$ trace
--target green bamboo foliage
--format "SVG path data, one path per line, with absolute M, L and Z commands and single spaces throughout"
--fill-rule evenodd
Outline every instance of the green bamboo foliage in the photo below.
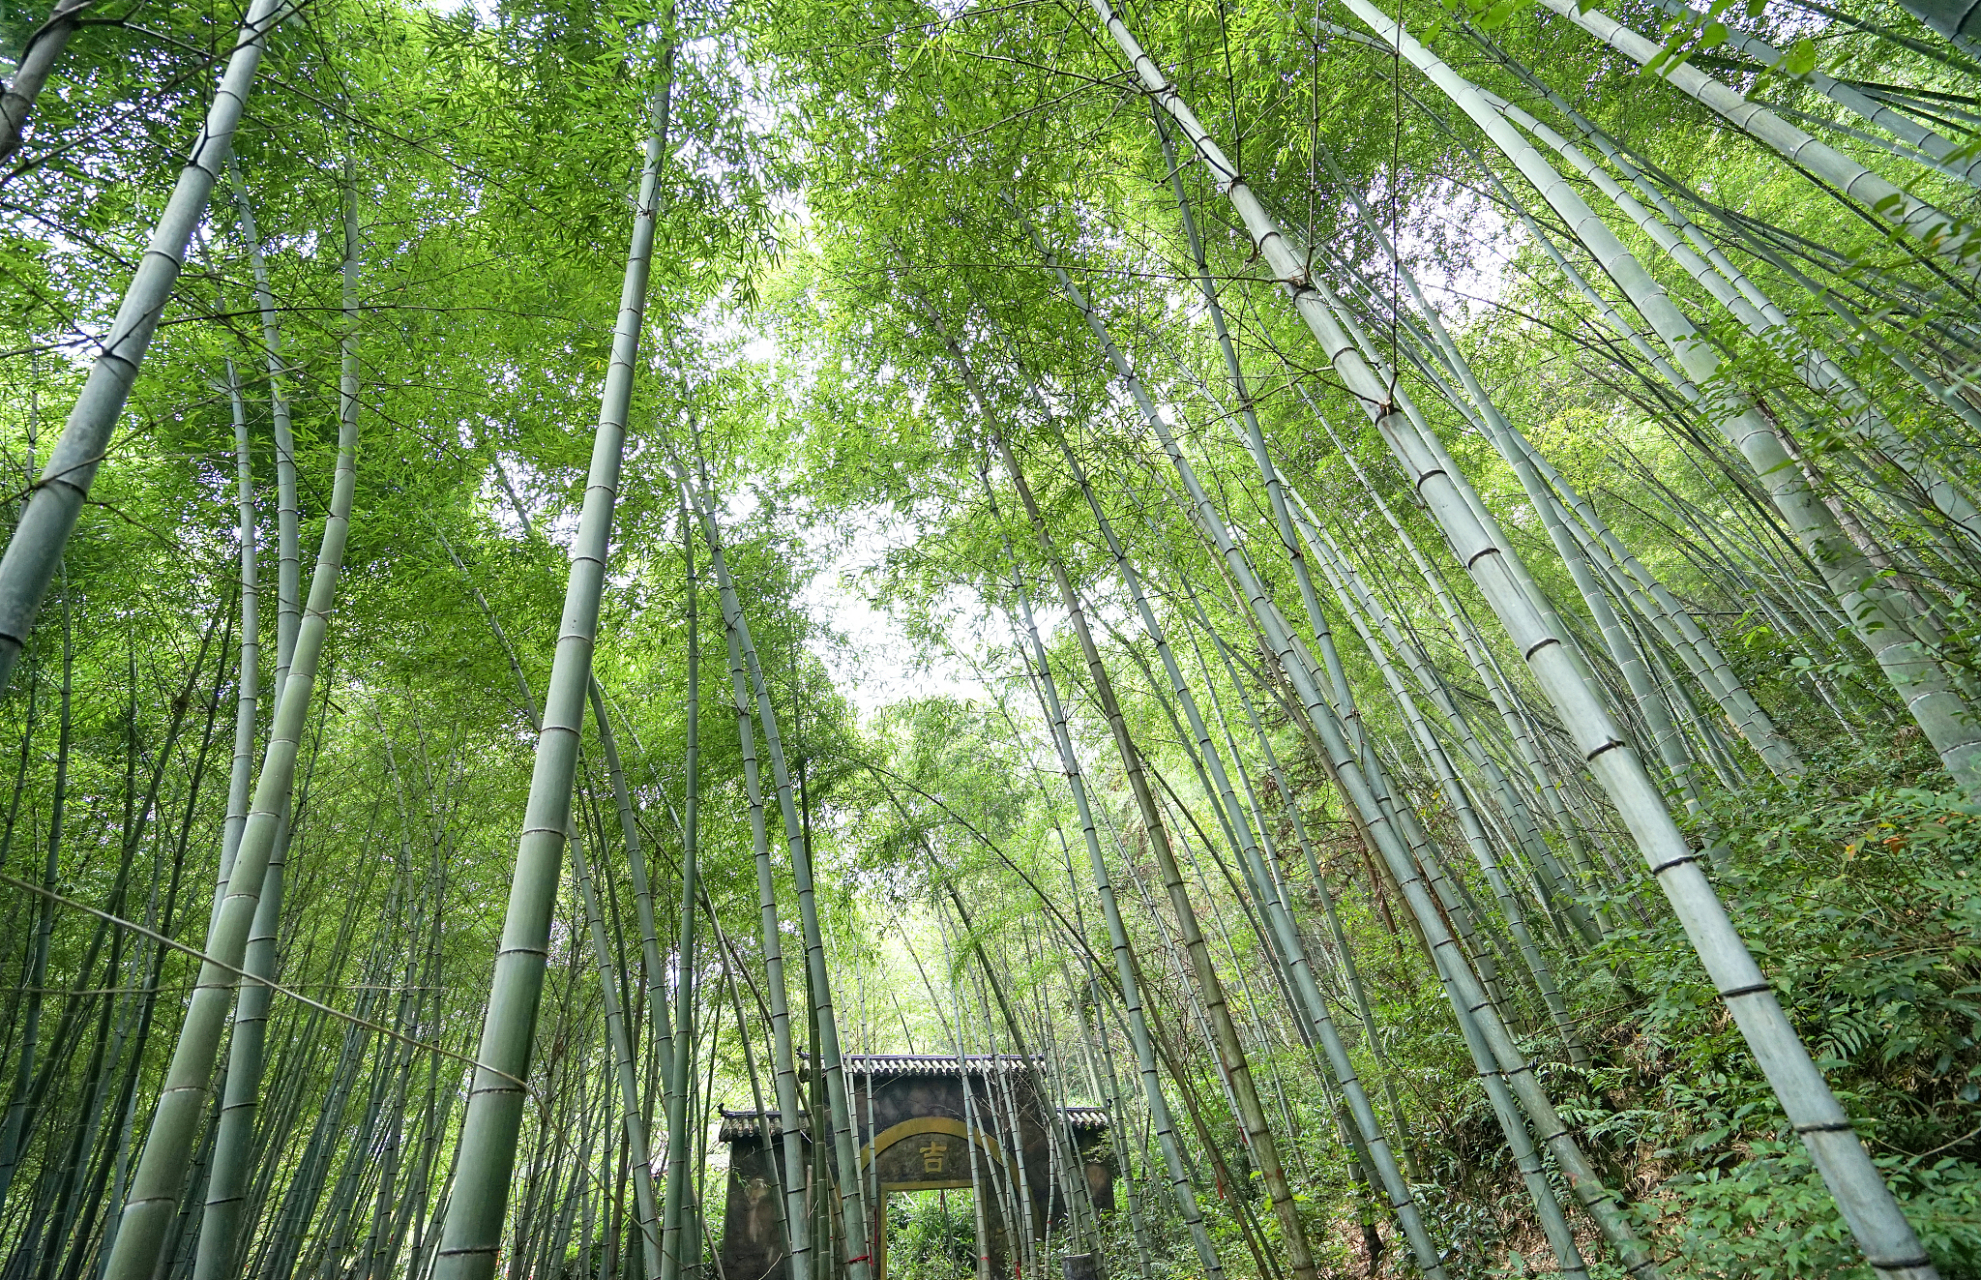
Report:
M 288 0 L 261 0 L 250 8 L 198 138 L 127 289 L 122 304 L 60 438 L 0 560 L 0 689 L 8 682 L 106 450 L 152 336 L 177 281 L 189 241 L 203 215 L 238 126 L 270 32 L 288 12 Z
M 515 872 L 462 1130 L 456 1176 L 433 1274 L 441 1280 L 486 1280 L 494 1274 L 525 1100 L 527 1076 L 544 977 L 545 958 L 570 812 L 582 716 L 588 689 L 632 387 L 644 317 L 653 246 L 662 145 L 657 131 L 647 141 L 628 257 L 583 506 L 544 710 Z
M 1862 16 L 1813 0 L 1752 12 L 1667 0 L 1639 13 L 1456 11 L 1420 31 L 1376 0 L 1325 15 L 1264 6 L 985 8 L 885 26 L 840 8 L 556 14 L 528 2 L 438 22 L 401 4 L 311 13 L 308 69 L 241 100 L 286 3 L 145 21 L 53 0 L 14 33 L 20 64 L 0 100 L 14 338 L 0 357 L 16 536 L 0 557 L 0 674 L 15 660 L 0 857 L 0 1280 L 686 1280 L 727 1264 L 743 1223 L 792 1280 L 919 1266 L 1036 1277 L 1091 1254 L 1103 1275 L 1616 1274 L 1843 1268 L 1923 1280 L 1971 1253 L 1958 1108 L 1959 916 L 1981 755 L 1974 596 L 1981 574 L 1975 147 L 1981 121 L 1964 10 Z M 876 1150 L 894 1117 L 853 1054 L 1019 1055 L 1043 1070 L 976 1077 L 949 1201 L 903 1202 Z M 630 42 L 661 64 L 637 192 L 609 73 Z M 735 740 L 702 736 L 703 602 L 719 601 Z M 344 138 L 342 306 L 317 296 L 339 244 L 317 135 Z M 643 440 L 629 425 L 641 355 L 682 394 Z M 718 1107 L 765 1161 L 726 1189 L 709 1122 Z M 1857 979 L 1897 965 L 1918 997 L 1879 1020 Z M 574 496 L 562 566 L 524 490 Z M 193 165 L 117 157 L 207 121 Z M 649 285 L 682 322 L 642 353 Z M 601 394 L 586 467 L 564 427 Z M 326 520 L 313 579 L 300 546 L 304 510 Z M 1096 1158 L 1112 1163 L 1113 1214 L 1089 1188 Z M 116 257 L 130 208 L 148 252 Z M 1783 985 L 1747 952 L 1764 929 Z
M 1958 219 L 1892 183 L 1686 62 L 1663 71 L 1664 79 L 1735 126 L 1893 224 L 1900 231 L 1920 241 L 1931 253 L 1971 275 L 1978 246 L 1971 231 Z M 1540 0 L 1547 7 L 1642 66 L 1658 58 L 1659 46 L 1595 8 L 1585 9 L 1568 0 Z

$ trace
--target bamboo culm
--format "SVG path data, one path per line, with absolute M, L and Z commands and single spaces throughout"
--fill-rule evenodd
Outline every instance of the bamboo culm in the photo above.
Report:
M 339 398 L 339 439 L 335 474 L 318 556 L 288 678 L 277 701 L 261 770 L 223 901 L 201 950 L 215 959 L 203 963 L 131 1185 L 113 1249 L 105 1265 L 105 1280 L 147 1280 L 156 1266 L 178 1208 L 211 1073 L 267 871 L 291 797 L 306 718 L 325 644 L 349 529 L 354 494 L 359 402 L 356 353 L 358 242 L 354 193 L 346 186 L 344 279 L 346 328 Z
M 1444 1275 L 1439 1255 L 1424 1226 L 1413 1194 L 1398 1166 L 1312 974 L 1300 932 L 1265 869 L 1248 820 L 1237 799 L 1194 696 L 1175 659 L 1165 633 L 1076 456 L 1062 438 L 1062 455 L 1082 492 L 1146 632 L 1157 650 L 1174 695 L 1183 709 L 1199 753 L 1238 840 L 1239 854 L 1272 927 L 1272 940 L 1288 964 L 1299 1001 L 1295 1011 L 1303 1015 L 1326 1050 L 1326 1059 L 1348 1098 L 1358 1134 L 1370 1151 L 1392 1210 L 1408 1240 L 1421 1273 L 1434 1279 Z
M 0 559 L 0 691 L 6 687 L 111 439 L 152 336 L 176 285 L 191 236 L 203 217 L 221 165 L 228 155 L 264 50 L 267 34 L 287 14 L 292 0 L 254 0 L 233 48 L 200 132 L 137 267 L 63 431 Z
M 1975 275 L 1981 242 L 1956 218 L 1890 182 L 1683 60 L 1661 71 L 1660 77 L 1765 145 L 1866 207 L 1967 277 Z M 1658 58 L 1661 46 L 1617 22 L 1599 9 L 1579 7 L 1574 0 L 1539 0 L 1542 5 L 1642 66 Z
M 991 433 L 991 445 L 1013 483 L 1054 578 L 1080 644 L 1093 685 L 1108 720 L 1153 852 L 1158 860 L 1215 1036 L 1218 1052 L 1252 1151 L 1282 1227 L 1297 1280 L 1312 1280 L 1315 1269 L 1311 1248 L 1250 1073 L 1248 1060 L 1226 1007 L 1221 983 L 1212 965 L 1145 774 L 1140 751 L 1127 729 L 1077 595 L 1052 544 L 1048 530 L 999 421 L 999 415 L 984 394 L 968 360 L 933 309 L 923 302 L 922 308 L 940 334 L 957 373 Z
M 237 376 L 231 360 L 227 362 L 227 377 L 235 424 L 241 581 L 241 641 L 234 745 L 218 880 L 222 896 L 247 821 L 259 682 L 258 564 L 250 442 Z M 258 1093 L 257 1073 L 243 1070 L 243 1039 L 251 1034 L 237 1010 L 221 1116 L 222 1132 L 215 1137 L 216 1154 L 225 1157 L 211 1178 L 196 1254 L 195 1280 L 215 1280 L 232 1268 L 248 1164 L 243 1143 L 251 1129 Z M 250 992 L 267 990 L 249 983 L 237 995 L 237 1006 L 245 1006 Z M 248 950 L 252 951 L 255 932 L 251 927 Z M 245 1116 L 233 1115 L 245 1107 Z
M 1004 548 L 1013 600 L 1018 610 L 1013 630 L 1022 630 L 1021 648 L 1029 655 L 1028 673 L 1044 709 L 1080 824 L 1095 888 L 1100 900 L 1114 958 L 1122 1011 L 1139 1070 L 1150 1121 L 1167 1170 L 1174 1198 L 1207 1280 L 1223 1280 L 1222 1265 L 1203 1218 L 1173 1123 L 1158 1069 L 1155 1044 L 1146 1013 L 1132 949 L 1100 843 L 1092 807 L 1058 690 L 1008 540 Z
M 1936 662 L 1914 638 L 1904 613 L 1793 463 L 1774 427 L 1742 396 L 1727 387 L 1708 397 L 1697 386 L 1713 385 L 1721 369 L 1720 356 L 1580 196 L 1469 80 L 1465 80 L 1367 0 L 1345 0 L 1351 9 L 1443 90 L 1516 164 L 1629 297 L 1635 307 L 1670 348 L 1683 375 L 1666 363 L 1663 370 L 1676 387 L 1704 403 L 1717 429 L 1738 450 L 1790 526 L 1796 540 L 1960 787 L 1971 792 L 1981 788 L 1981 729 Z M 1309 288 L 1295 295 L 1304 312 L 1323 311 L 1322 291 Z M 1302 273 L 1283 234 L 1270 232 L 1287 251 L 1286 270 Z
M 674 1059 L 671 1072 L 672 1087 L 667 1094 L 667 1173 L 661 1273 L 664 1280 L 676 1280 L 683 1268 L 684 1222 L 690 1217 L 687 1110 L 695 1038 L 696 910 L 698 879 L 700 757 L 699 746 L 699 699 L 700 655 L 697 586 L 692 535 L 684 507 L 682 525 L 687 589 L 686 746 L 683 817 L 682 891 L 677 962 L 677 1014 L 674 1027 Z
M 846 1087 L 823 943 L 817 915 L 808 842 L 793 799 L 792 784 L 767 685 L 743 612 L 737 605 L 731 622 L 755 691 L 759 719 L 786 830 L 807 953 L 808 984 L 819 1037 L 820 1060 L 832 1128 L 832 1148 L 838 1173 L 837 1192 L 845 1242 L 862 1242 L 869 1239 L 857 1181 L 859 1169 L 853 1135 L 853 1120 Z M 730 602 L 736 597 L 706 492 L 696 493 L 699 516 L 709 548 L 711 567 Z M 872 1261 L 863 1253 L 844 1259 L 849 1280 L 868 1280 Z
M 230 184 L 243 236 L 248 245 L 268 377 L 278 505 L 277 657 L 274 670 L 275 690 L 278 696 L 288 673 L 301 617 L 299 518 L 292 419 L 286 389 L 286 368 L 281 352 L 281 334 L 278 311 L 247 188 L 231 151 L 227 159 Z
M 0 95 L 0 160 L 4 160 L 18 150 L 24 138 L 28 117 L 53 68 L 80 24 L 80 16 L 91 0 L 58 0 L 48 19 L 32 32 L 18 57 L 14 76 Z
M 753 707 L 748 673 L 736 624 L 741 610 L 725 571 L 716 573 L 727 640 L 732 691 L 750 819 L 759 898 L 761 934 L 772 1039 L 774 1088 L 784 1163 L 782 1179 L 787 1253 L 792 1280 L 808 1280 L 814 1273 L 814 1256 L 807 1201 L 804 1122 L 800 1110 L 798 1081 L 782 952 L 781 933 L 759 765 L 756 754 Z M 711 565 L 718 563 L 712 548 Z
M 1636 172 L 1599 131 L 1589 130 L 1591 139 L 1653 205 L 1647 209 L 1574 144 L 1518 106 L 1481 89 L 1481 96 L 1519 127 L 1548 146 L 1588 179 L 1624 214 L 1750 332 L 1781 353 L 1809 389 L 1844 409 L 1847 423 L 1869 443 L 1875 446 L 1928 495 L 1934 507 L 1970 539 L 1981 540 L 1981 512 L 1905 440 L 1853 379 L 1824 352 L 1803 340 L 1786 314 L 1699 232 L 1682 213 Z
M 628 414 L 644 316 L 654 239 L 661 144 L 657 131 L 648 137 L 607 375 L 543 715 L 514 875 L 460 1140 L 462 1148 L 435 1267 L 436 1280 L 487 1280 L 494 1274 L 521 1124 L 551 924 L 567 830 L 583 712 L 589 684 Z
M 602 1010 L 619 1094 L 624 1140 L 628 1147 L 644 1267 L 648 1280 L 659 1280 L 663 1270 L 661 1229 L 646 1127 L 639 1103 L 636 1069 L 630 1033 L 619 996 L 617 971 L 591 866 L 575 828 L 566 834 L 601 989 Z

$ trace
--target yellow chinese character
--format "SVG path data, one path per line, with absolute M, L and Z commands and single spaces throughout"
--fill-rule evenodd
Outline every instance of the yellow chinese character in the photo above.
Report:
M 939 1174 L 945 1171 L 946 1145 L 941 1139 L 932 1139 L 928 1145 L 919 1149 L 923 1159 L 925 1174 Z

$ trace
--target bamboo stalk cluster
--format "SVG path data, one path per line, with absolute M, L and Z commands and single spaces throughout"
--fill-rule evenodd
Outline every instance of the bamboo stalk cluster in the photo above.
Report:
M 1981 799 L 1981 731 L 1966 584 L 1981 584 L 1981 513 L 1973 496 L 1976 118 L 1932 95 L 1825 68 L 1672 0 L 1670 20 L 1727 29 L 1683 58 L 1597 7 L 1545 0 L 1548 30 L 1646 70 L 1655 90 L 1858 218 L 1881 257 L 1849 258 L 1701 188 L 1522 55 L 1499 14 L 1458 6 L 1431 32 L 1367 0 L 1271 22 L 1383 66 L 1398 131 L 1384 164 L 1310 114 L 1304 196 L 1247 146 L 1282 100 L 1207 99 L 1191 16 L 1135 15 L 1098 0 L 1054 30 L 1053 59 L 1148 112 L 1069 108 L 1137 193 L 1028 149 L 994 209 L 867 175 L 857 218 L 820 164 L 821 238 L 858 263 L 795 291 L 876 344 L 849 381 L 906 378 L 915 394 L 879 407 L 817 367 L 733 357 L 707 320 L 737 294 L 704 287 L 686 220 L 706 212 L 718 148 L 674 131 L 676 79 L 716 76 L 670 6 L 631 47 L 626 79 L 651 81 L 608 342 L 543 354 L 598 412 L 588 438 L 558 418 L 547 444 L 452 406 L 406 431 L 387 312 L 409 294 L 392 180 L 347 137 L 337 181 L 336 395 L 315 389 L 253 186 L 232 151 L 266 47 L 298 14 L 258 0 L 228 51 L 201 126 L 42 467 L 33 402 L 24 494 L 0 562 L 0 680 L 22 733 L 0 861 L 10 896 L 0 1156 L 0 1279 L 731 1277 L 722 1268 L 739 1195 L 769 1200 L 788 1280 L 873 1280 L 908 1208 L 875 1171 L 879 1126 L 855 1056 L 889 1048 L 1033 1063 L 1049 1120 L 1037 1159 L 1025 1153 L 1029 1101 L 1004 1071 L 962 1091 L 969 1207 L 933 1211 L 978 1280 L 1099 1255 L 1108 1274 L 1471 1274 L 1454 1200 L 1455 1126 L 1422 1101 L 1457 1077 L 1494 1149 L 1503 1213 L 1559 1274 L 1683 1275 L 1690 1247 L 1641 1156 L 1615 1147 L 1589 1083 L 1644 1049 L 1600 1023 L 1599 1000 L 1649 1025 L 1642 971 L 1701 974 L 1740 1074 L 1871 1270 L 1905 1280 L 1941 1275 L 1902 1180 L 1887 1180 L 1823 1067 L 1843 1030 L 1793 1020 L 1796 972 L 1781 972 L 1730 796 L 1815 797 L 1831 729 L 1929 749 L 1949 828 Z M 107 660 L 93 505 L 164 318 L 225 219 L 242 252 L 246 326 L 209 389 L 228 429 L 213 465 L 225 564 L 183 632 L 175 695 L 141 707 L 138 642 Z M 915 697 L 862 720 L 842 705 L 790 583 L 803 557 L 763 533 L 796 508 L 851 509 L 833 485 L 895 468 L 930 510 L 910 559 L 969 620 L 913 633 L 976 676 L 974 703 Z M 1475 318 L 1441 302 L 1450 274 L 1412 249 L 1396 207 L 1409 117 L 1518 240 L 1530 322 L 1663 442 L 1655 458 L 1605 443 L 1635 492 L 1624 516 Z M 457 718 L 402 680 L 425 610 L 380 604 L 430 543 L 457 631 L 495 655 Z M 34 98 L 85 22 L 66 0 L 29 44 L 0 112 L 0 156 L 22 148 Z M 770 1186 L 727 1185 L 710 1118 L 734 1101 L 762 1132 Z M 808 470 L 839 420 L 862 412 L 911 436 Z M 1115 1210 L 1101 1200 L 1066 1109 L 1103 1109 Z M 590 450 L 566 501 L 531 502 L 525 489 L 577 438 Z M 469 497 L 438 499 L 403 457 L 460 453 Z M 1960 70 L 1973 49 L 1831 20 Z M 497 567 L 560 549 L 561 613 L 549 631 L 545 570 Z M 273 473 L 275 600 L 268 606 L 262 477 Z M 78 656 L 90 698 L 122 671 L 122 709 L 78 708 Z M 367 502 L 419 511 L 419 531 L 373 526 Z M 1778 672 L 1750 658 L 1743 628 L 1791 656 Z M 1014 283 L 962 250 L 1024 262 Z M 727 660 L 703 670 L 715 617 Z M 306 510 L 319 550 L 303 585 Z

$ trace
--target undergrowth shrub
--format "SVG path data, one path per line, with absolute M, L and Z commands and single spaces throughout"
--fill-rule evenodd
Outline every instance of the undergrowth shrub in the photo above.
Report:
M 1766 782 L 1721 798 L 1710 816 L 1730 858 L 1718 881 L 1729 911 L 1945 1277 L 1981 1277 L 1981 1013 L 1981 810 L 1953 794 L 1879 780 L 1866 788 L 1862 760 L 1791 787 Z M 1598 1029 L 1599 1060 L 1580 1077 L 1579 1118 L 1621 1178 L 1635 1181 L 1664 1214 L 1656 1228 L 1672 1274 L 1769 1280 L 1872 1276 L 1820 1180 L 1654 885 L 1640 879 L 1605 904 L 1619 928 L 1596 954 L 1583 995 L 1612 983 L 1635 996 L 1633 1015 Z M 1632 895 L 1652 909 L 1644 922 L 1628 906 Z

